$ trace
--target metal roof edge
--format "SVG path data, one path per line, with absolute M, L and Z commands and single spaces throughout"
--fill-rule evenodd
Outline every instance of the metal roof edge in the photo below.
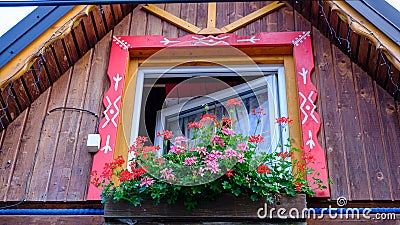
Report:
M 400 20 L 394 18 L 400 18 L 400 13 L 389 4 L 385 1 L 367 0 L 360 0 L 356 1 L 352 0 L 346 0 L 344 1 L 352 7 L 366 19 L 372 24 L 382 31 L 385 35 L 398 45 L 400 46 Z
M 29 14 L 0 38 L 0 43 L 3 43 L 0 47 L 0 68 L 6 64 L 22 50 L 26 47 L 61 18 L 75 6 L 40 6 Z

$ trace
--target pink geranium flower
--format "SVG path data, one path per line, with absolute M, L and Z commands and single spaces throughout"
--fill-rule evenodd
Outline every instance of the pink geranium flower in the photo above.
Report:
M 150 186 L 154 183 L 154 179 L 149 177 L 143 177 L 145 178 L 141 178 L 141 182 L 140 186 L 142 187 L 143 186 L 149 187 Z
M 185 158 L 185 162 L 184 163 L 185 165 L 190 166 L 197 163 L 197 158 L 195 157 L 187 157 L 189 158 Z

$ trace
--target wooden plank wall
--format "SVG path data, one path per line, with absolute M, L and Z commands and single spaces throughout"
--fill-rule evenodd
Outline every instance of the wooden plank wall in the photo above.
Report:
M 398 148 L 400 139 L 399 108 L 392 97 L 335 45 L 317 28 L 289 5 L 235 32 L 239 35 L 251 35 L 261 32 L 272 32 L 310 30 L 312 34 L 316 68 L 312 75 L 312 79 L 319 91 L 318 109 L 323 121 L 320 137 L 320 142 L 327 152 L 329 175 L 334 183 L 331 187 L 332 200 L 344 195 L 350 200 L 400 200 L 400 153 Z M 29 107 L 20 114 L 0 136 L 0 201 L 20 201 L 24 196 L 26 178 L 34 158 L 42 119 L 48 110 L 58 106 L 81 107 L 101 114 L 103 108 L 101 104 L 102 96 L 108 84 L 105 73 L 107 66 L 112 35 L 164 35 L 170 37 L 180 37 L 187 33 L 152 15 L 145 12 L 137 7 L 114 28 L 114 33 L 109 33 L 84 55 Z M 68 111 L 51 113 L 46 122 L 33 172 L 30 179 L 27 201 L 81 201 L 85 200 L 87 186 L 92 156 L 85 149 L 86 134 L 94 132 L 96 121 L 91 115 Z M 272 1 L 243 3 L 217 3 L 217 26 L 224 26 Z M 183 4 L 175 3 L 157 5 L 175 15 L 188 20 L 201 28 L 206 25 L 207 5 L 203 3 L 195 4 Z M 105 30 L 101 29 L 93 29 L 97 37 Z M 105 18 L 106 26 L 111 26 L 111 18 Z M 87 32 L 92 28 L 84 26 Z M 31 71 L 33 80 L 35 71 Z
M 64 38 L 56 40 L 49 46 L 27 72 L 19 78 L 4 87 L 0 89 L 0 104 L 4 110 L 0 109 L 0 130 L 8 126 L 16 117 L 36 100 L 40 94 L 44 92 L 63 74 L 72 66 L 107 33 L 113 29 L 116 24 L 137 5 L 132 4 L 116 5 L 110 5 L 98 6 L 91 11 L 88 16 L 83 16 L 78 25 L 72 29 L 70 33 L 66 34 Z

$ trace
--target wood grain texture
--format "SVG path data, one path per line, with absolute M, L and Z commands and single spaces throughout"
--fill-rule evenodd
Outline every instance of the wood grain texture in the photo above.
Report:
M 161 19 L 154 15 L 150 14 L 148 14 L 147 20 L 146 35 L 161 35 L 162 33 L 162 28 L 163 22 Z M 155 6 L 161 9 L 164 9 L 165 5 L 166 4 L 156 4 Z
M 121 21 L 124 17 L 121 7 L 121 5 L 119 4 L 113 4 L 111 5 L 114 17 L 114 21 Z
M 75 225 L 92 224 L 96 224 L 101 225 L 105 223 L 103 216 L 86 216 L 78 215 L 80 216 L 72 215 L 67 216 L 57 215 L 52 216 L 44 215 L 39 215 L 31 216 L 33 215 L 26 216 L 11 215 L 13 216 L 1 216 L 1 221 L 3 225 L 7 225 L 30 224 L 36 224 L 59 225 Z
M 34 70 L 34 67 L 32 66 L 25 76 L 21 77 L 21 79 L 26 85 L 27 90 L 27 94 L 29 97 L 30 101 L 31 101 L 38 98 L 41 92 L 40 84 L 38 82 L 36 85 L 37 77 L 37 76 Z
M 197 6 L 196 21 L 195 25 L 200 28 L 203 29 L 207 27 L 208 20 L 207 15 L 208 17 L 208 3 L 204 3 L 204 2 L 202 3 L 198 3 Z M 215 18 L 216 18 L 216 14 L 215 13 Z M 168 5 L 167 3 L 166 8 Z M 215 20 L 216 23 L 216 19 Z
M 42 121 L 46 113 L 50 94 L 50 90 L 48 89 L 37 99 L 33 102 L 29 109 L 27 119 L 23 133 L 21 137 L 21 142 L 18 153 L 11 183 L 7 196 L 7 201 L 19 201 L 23 199 L 25 191 L 25 185 L 29 171 L 32 165 L 34 157 L 37 147 Z
M 94 24 L 93 17 L 93 11 L 89 13 L 89 15 L 84 17 L 82 21 L 83 25 L 86 35 L 88 43 L 89 48 L 92 48 L 97 43 L 98 39 L 98 35 L 96 29 L 96 25 Z
M 77 136 L 77 151 L 73 159 L 72 172 L 68 186 L 67 201 L 84 201 L 86 198 L 87 187 L 89 183 L 89 176 L 91 168 L 93 155 L 86 151 L 86 144 L 87 134 L 94 133 L 98 124 L 97 119 L 92 115 L 84 113 L 82 116 L 79 132 Z M 84 104 L 83 108 L 94 112 L 101 116 L 103 110 L 103 106 L 101 100 L 104 93 L 109 83 L 106 74 L 106 68 L 109 56 L 111 40 L 111 33 L 110 33 L 97 43 L 93 51 L 93 56 L 90 63 L 90 71 L 86 95 L 85 96 Z
M 52 49 L 51 48 L 47 48 L 43 54 L 44 66 L 48 75 L 49 78 L 52 84 L 54 82 L 59 78 L 60 74 L 60 70 L 58 68 L 57 61 L 56 63 L 55 57 L 56 57 L 53 53 Z
M 12 121 L 18 116 L 21 112 L 18 105 L 17 101 L 16 96 L 13 89 L 13 82 L 6 86 L 4 90 L 1 91 L 1 96 L 2 100 L 1 100 L 3 104 L 6 108 L 6 113 L 9 120 Z
M 167 36 L 165 37 L 177 38 L 178 36 L 178 32 L 179 28 L 178 28 L 174 25 L 166 21 L 163 21 L 162 35 Z M 168 3 L 170 4 L 165 4 L 165 10 L 173 15 L 178 16 L 180 15 L 181 4 L 179 3 Z
M 331 198 L 336 199 L 341 196 L 349 196 L 348 185 L 348 177 L 347 164 L 344 149 L 342 145 L 343 141 L 341 133 L 341 124 L 339 118 L 338 98 L 335 86 L 333 58 L 334 58 L 331 51 L 330 41 L 314 28 L 313 33 L 314 34 L 313 38 L 314 48 L 318 49 L 315 60 L 316 70 L 318 70 L 319 90 L 318 90 L 321 101 L 321 113 L 324 130 L 325 140 L 325 148 L 327 152 L 327 158 L 330 178 L 333 183 L 331 186 Z
M 133 36 L 135 36 L 144 35 L 146 31 L 148 13 L 147 13 L 142 10 L 140 5 L 133 10 L 132 15 L 130 31 L 130 35 Z
M 380 131 L 380 120 L 377 108 L 372 79 L 360 68 L 357 65 L 353 64 L 353 72 L 355 80 L 355 86 L 362 130 L 362 134 L 366 164 L 368 169 L 369 179 L 371 184 L 371 193 L 372 199 L 387 200 L 391 200 L 390 176 L 388 172 L 388 166 L 385 158 L 386 149 L 384 148 L 382 143 L 383 137 Z M 379 188 L 372 188 L 373 187 L 381 187 Z
M 131 217 L 139 221 L 148 220 L 155 222 L 160 220 L 167 221 L 178 221 L 180 220 L 193 222 L 198 221 L 223 221 L 227 222 L 232 221 L 245 221 L 251 219 L 259 219 L 257 216 L 257 212 L 260 207 L 264 207 L 265 201 L 263 200 L 252 202 L 248 196 L 236 197 L 228 194 L 224 194 L 214 200 L 208 200 L 206 199 L 199 201 L 196 210 L 188 211 L 184 206 L 182 201 L 178 199 L 177 203 L 173 205 L 169 205 L 165 202 L 161 202 L 159 205 L 155 205 L 154 201 L 146 201 L 138 207 L 130 206 L 123 202 L 113 203 L 110 202 L 105 205 L 105 212 L 104 217 L 107 218 L 123 217 L 127 218 Z M 281 196 L 279 200 L 273 204 L 268 204 L 267 208 L 295 208 L 300 211 L 304 209 L 306 205 L 305 199 L 305 195 L 297 195 L 294 197 L 289 197 Z M 273 211 L 273 218 L 277 218 L 275 213 Z
M 68 61 L 67 54 L 64 49 L 64 47 L 62 43 L 62 41 L 56 41 L 52 47 L 53 50 L 55 54 L 55 58 L 58 64 L 61 71 L 66 71 L 70 66 L 69 62 Z
M 99 6 L 92 10 L 93 15 L 92 20 L 93 18 L 93 23 L 95 26 L 95 30 L 97 33 L 97 38 L 102 37 L 107 33 L 106 24 L 104 20 L 102 15 L 104 12 L 100 6 Z
M 72 33 L 74 38 L 76 41 L 75 45 L 77 45 L 77 47 L 79 54 L 79 58 L 83 57 L 88 50 L 89 50 L 89 46 L 86 40 L 83 29 L 84 29 L 84 25 L 83 23 L 79 23 L 79 25 L 73 29 Z
M 357 64 L 361 66 L 365 71 L 367 63 L 369 48 L 369 42 L 365 37 L 361 37 L 358 51 L 358 57 Z
M 116 25 L 113 31 L 113 35 L 116 36 L 125 36 L 129 35 L 129 31 L 131 20 L 131 16 L 130 14 L 124 18 L 120 23 Z
M 85 151 L 85 148 L 77 149 L 77 137 L 80 130 L 80 124 L 82 117 L 82 112 L 69 110 L 64 112 L 56 149 L 57 149 L 47 192 L 47 201 L 65 201 L 67 196 L 69 180 L 73 169 L 73 160 L 77 151 Z M 83 108 L 88 83 L 91 59 L 92 57 L 92 51 L 89 51 L 75 64 L 72 73 L 65 106 L 73 108 Z
M 5 132 L 1 149 L 0 166 L 0 201 L 7 201 L 8 195 L 7 195 L 10 185 L 12 179 L 13 173 L 17 159 L 18 152 L 21 141 L 20 141 L 24 128 L 26 122 L 27 114 L 27 110 L 23 111 L 9 126 Z
M 216 16 L 216 26 L 217 28 L 221 28 L 227 25 L 228 25 L 229 21 L 228 12 L 228 4 L 230 3 L 224 2 L 218 2 L 216 6 L 217 11 Z
M 181 6 L 180 18 L 192 24 L 194 24 L 196 21 L 196 16 L 193 16 L 197 14 L 197 3 L 182 3 Z M 189 34 L 188 32 L 181 29 L 179 31 L 179 37 Z M 149 22 L 150 24 L 150 21 Z
M 70 62 L 72 65 L 78 60 L 80 56 L 79 55 L 79 50 L 75 44 L 73 33 L 71 32 L 65 36 L 63 40 L 65 44 Z
M 116 24 L 115 21 L 112 10 L 112 6 L 110 5 L 102 5 L 103 11 L 102 15 L 105 26 L 107 31 L 109 31 L 113 29 Z
M 262 18 L 261 17 L 260 26 L 260 32 L 277 32 L 278 30 L 278 11 L 276 11 L 269 14 Z M 272 1 L 264 1 L 266 2 L 261 2 L 262 6 L 272 3 Z
M 294 9 L 289 5 L 285 5 L 287 6 L 280 9 L 279 8 L 278 15 L 278 32 L 281 32 L 294 31 Z
M 393 199 L 400 200 L 400 153 L 399 149 L 400 143 L 400 134 L 399 113 L 398 109 L 397 109 L 392 97 L 382 88 L 380 87 L 374 82 L 374 87 L 379 111 L 381 119 L 381 131 L 383 136 L 385 137 L 383 141 L 386 149 L 386 159 L 388 163 L 389 167 L 390 177 L 389 177 L 392 188 L 393 194 Z
M 229 22 L 233 22 L 244 17 L 245 15 L 244 7 L 244 3 L 242 2 L 234 2 L 234 9 L 235 11 L 234 16 L 232 21 Z M 239 36 L 244 36 L 245 28 L 241 28 L 233 32 L 235 34 Z
M 334 65 L 335 76 L 338 100 L 338 106 L 341 124 L 342 134 L 343 141 L 349 174 L 350 196 L 349 194 L 348 199 L 355 200 L 367 200 L 371 199 L 370 190 L 371 190 L 369 176 L 366 166 L 365 154 L 363 153 L 362 138 L 359 116 L 354 87 L 354 83 L 350 60 L 345 54 L 340 51 L 337 47 L 333 47 Z
M 26 85 L 21 78 L 16 80 L 15 80 L 13 84 L 13 93 L 15 94 L 19 109 L 21 111 L 25 110 L 31 103 L 30 98 L 28 94 L 29 90 L 26 87 Z
M 47 117 L 43 132 L 36 163 L 32 175 L 29 188 L 28 201 L 45 201 L 47 198 L 47 191 L 52 172 L 54 160 L 57 150 L 58 139 L 60 132 L 64 112 L 59 111 L 53 113 Z M 52 87 L 47 111 L 57 107 L 65 106 L 66 101 L 68 94 L 70 79 L 72 73 L 72 69 L 69 69 L 65 74 L 60 77 L 58 81 L 54 83 Z

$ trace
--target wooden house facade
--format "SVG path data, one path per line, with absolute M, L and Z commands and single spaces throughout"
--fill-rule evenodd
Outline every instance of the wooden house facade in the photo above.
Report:
M 11 209 L 99 209 L 91 215 L 35 215 L 0 215 L 1 224 L 37 223 L 62 224 L 104 224 L 105 220 L 102 214 L 103 207 L 99 200 L 88 198 L 89 182 L 94 154 L 87 151 L 87 135 L 97 133 L 105 108 L 103 97 L 111 85 L 107 73 L 114 36 L 144 36 L 159 35 L 172 39 L 192 34 L 189 29 L 185 29 L 144 9 L 143 5 L 123 4 L 96 6 L 76 6 L 57 21 L 64 24 L 46 31 L 61 35 L 42 39 L 38 38 L 26 47 L 36 54 L 27 54 L 22 51 L 7 62 L 0 71 L 0 78 L 2 82 L 0 117 L 2 128 L 0 138 L 0 209 Z M 347 198 L 347 207 L 400 208 L 400 120 L 398 100 L 400 80 L 400 48 L 398 35 L 397 43 L 377 26 L 370 22 L 349 3 L 332 1 L 284 1 L 281 6 L 230 32 L 240 37 L 251 38 L 262 32 L 310 32 L 314 64 L 311 79 L 318 93 L 316 105 L 321 121 L 318 141 L 325 153 L 327 173 L 331 182 L 328 195 L 322 198 L 307 198 L 307 207 L 336 207 L 336 200 L 342 197 Z M 216 2 L 215 28 L 221 28 L 271 4 L 279 4 L 273 1 L 258 1 L 254 2 Z M 193 3 L 174 3 L 156 4 L 155 6 L 201 29 L 208 27 L 209 4 L 205 2 Z M 310 224 L 346 222 L 350 224 L 399 224 L 400 214 L 398 220 L 372 221 L 368 220 L 350 221 L 345 219 L 337 220 L 306 220 Z M 284 56 L 274 55 L 275 64 L 282 64 Z

